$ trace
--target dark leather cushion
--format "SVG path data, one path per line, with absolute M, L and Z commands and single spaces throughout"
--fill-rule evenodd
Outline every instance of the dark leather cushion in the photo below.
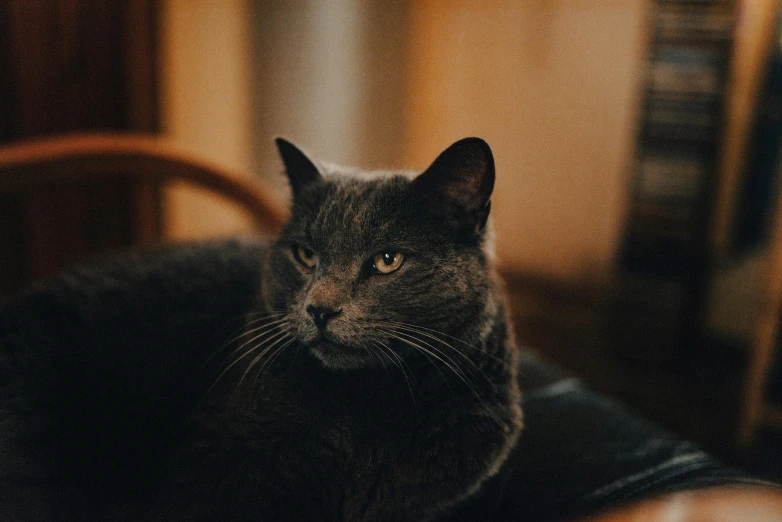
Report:
M 510 519 L 555 520 L 588 514 L 614 506 L 670 492 L 729 485 L 757 485 L 770 488 L 774 485 L 725 466 L 693 445 L 637 417 L 615 401 L 592 391 L 576 378 L 559 374 L 551 367 L 542 363 L 529 353 L 522 356 L 521 375 L 524 397 L 525 427 L 512 464 L 513 471 L 506 487 L 505 511 Z

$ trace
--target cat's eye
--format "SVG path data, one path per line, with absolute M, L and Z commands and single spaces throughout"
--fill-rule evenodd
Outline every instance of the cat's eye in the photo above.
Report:
M 317 255 L 312 251 L 304 247 L 300 246 L 293 246 L 293 253 L 295 258 L 299 263 L 308 268 L 313 268 L 317 265 L 318 259 Z
M 384 252 L 376 255 L 373 260 L 374 268 L 381 274 L 388 274 L 398 269 L 401 265 L 404 259 L 404 255 L 400 252 Z

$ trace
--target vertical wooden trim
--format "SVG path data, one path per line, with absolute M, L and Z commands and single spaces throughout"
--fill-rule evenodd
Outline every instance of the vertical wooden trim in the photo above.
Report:
M 153 133 L 159 132 L 158 81 L 158 2 L 154 0 L 129 0 L 123 4 L 124 12 L 123 22 L 124 28 L 123 48 L 125 64 L 125 78 L 126 98 L 125 111 L 128 130 Z
M 13 109 L 18 106 L 17 95 L 14 87 L 18 85 L 14 72 L 16 71 L 12 58 L 13 41 L 11 28 L 10 5 L 6 2 L 0 2 L 0 143 L 11 141 L 18 132 L 19 123 L 17 111 Z
M 762 0 L 742 7 L 738 17 L 741 25 L 737 26 L 726 119 L 726 128 L 720 161 L 719 184 L 712 230 L 712 252 L 715 257 L 724 256 L 728 249 L 735 218 L 736 202 L 746 160 L 752 126 L 757 114 L 757 102 L 778 31 L 778 3 L 773 0 Z M 774 219 L 765 274 L 765 295 L 752 335 L 748 366 L 743 386 L 742 406 L 738 431 L 738 442 L 745 446 L 751 442 L 757 428 L 764 420 L 766 392 L 770 370 L 777 346 L 782 308 L 782 209 L 777 208 Z M 776 199 L 782 202 L 782 190 Z
M 125 87 L 126 91 L 125 116 L 128 130 L 139 132 L 157 133 L 160 129 L 159 109 L 158 62 L 158 0 L 129 0 L 124 3 L 124 33 Z M 132 231 L 133 240 L 136 244 L 145 245 L 160 242 L 163 228 L 162 219 L 162 192 L 160 183 L 151 179 L 134 184 L 130 190 Z
M 133 244 L 148 245 L 159 242 L 162 236 L 161 201 L 162 195 L 161 184 L 157 181 L 150 179 L 133 184 L 130 192 L 131 202 Z
M 762 0 L 749 3 L 738 2 L 736 17 L 738 24 L 736 28 L 724 115 L 725 126 L 719 156 L 716 193 L 710 237 L 710 248 L 713 259 L 719 259 L 727 254 L 735 221 L 736 203 L 742 178 L 742 172 L 746 162 L 749 139 L 756 116 L 758 98 L 778 29 L 777 22 L 778 4 L 776 0 Z

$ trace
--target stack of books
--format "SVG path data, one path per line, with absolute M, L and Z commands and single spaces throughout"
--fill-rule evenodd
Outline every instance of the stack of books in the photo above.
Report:
M 677 326 L 687 323 L 693 312 L 698 288 L 703 282 L 707 252 L 707 235 L 713 191 L 716 187 L 716 159 L 721 136 L 723 101 L 727 80 L 734 22 L 732 2 L 718 1 L 658 0 L 654 7 L 653 21 L 654 25 L 648 63 L 636 157 L 633 169 L 629 210 L 621 256 L 620 284 L 625 302 L 643 302 L 649 309 L 663 309 L 672 319 L 667 323 Z

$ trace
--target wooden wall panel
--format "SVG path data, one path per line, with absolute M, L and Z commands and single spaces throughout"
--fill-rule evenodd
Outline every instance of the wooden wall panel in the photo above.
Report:
M 123 76 L 122 41 L 123 32 L 121 3 L 110 0 L 97 0 L 87 3 L 68 0 L 36 1 L 12 0 L 4 4 L 8 13 L 10 48 L 6 50 L 10 58 L 14 95 L 14 110 L 17 123 L 14 139 L 83 129 L 126 128 L 126 119 L 123 108 L 125 95 Z
M 78 131 L 122 130 L 153 133 L 158 131 L 157 76 L 157 2 L 153 0 L 5 0 L 0 3 L 0 144 L 19 140 Z M 133 224 L 145 222 L 144 230 L 159 230 L 159 190 L 154 186 L 132 191 L 125 182 L 114 182 L 80 189 L 52 189 L 26 195 L 4 195 L 0 221 L 0 295 L 18 288 L 31 279 L 47 276 L 65 266 L 85 259 L 96 253 L 133 244 L 141 230 Z M 145 202 L 141 205 L 135 200 L 144 193 Z

